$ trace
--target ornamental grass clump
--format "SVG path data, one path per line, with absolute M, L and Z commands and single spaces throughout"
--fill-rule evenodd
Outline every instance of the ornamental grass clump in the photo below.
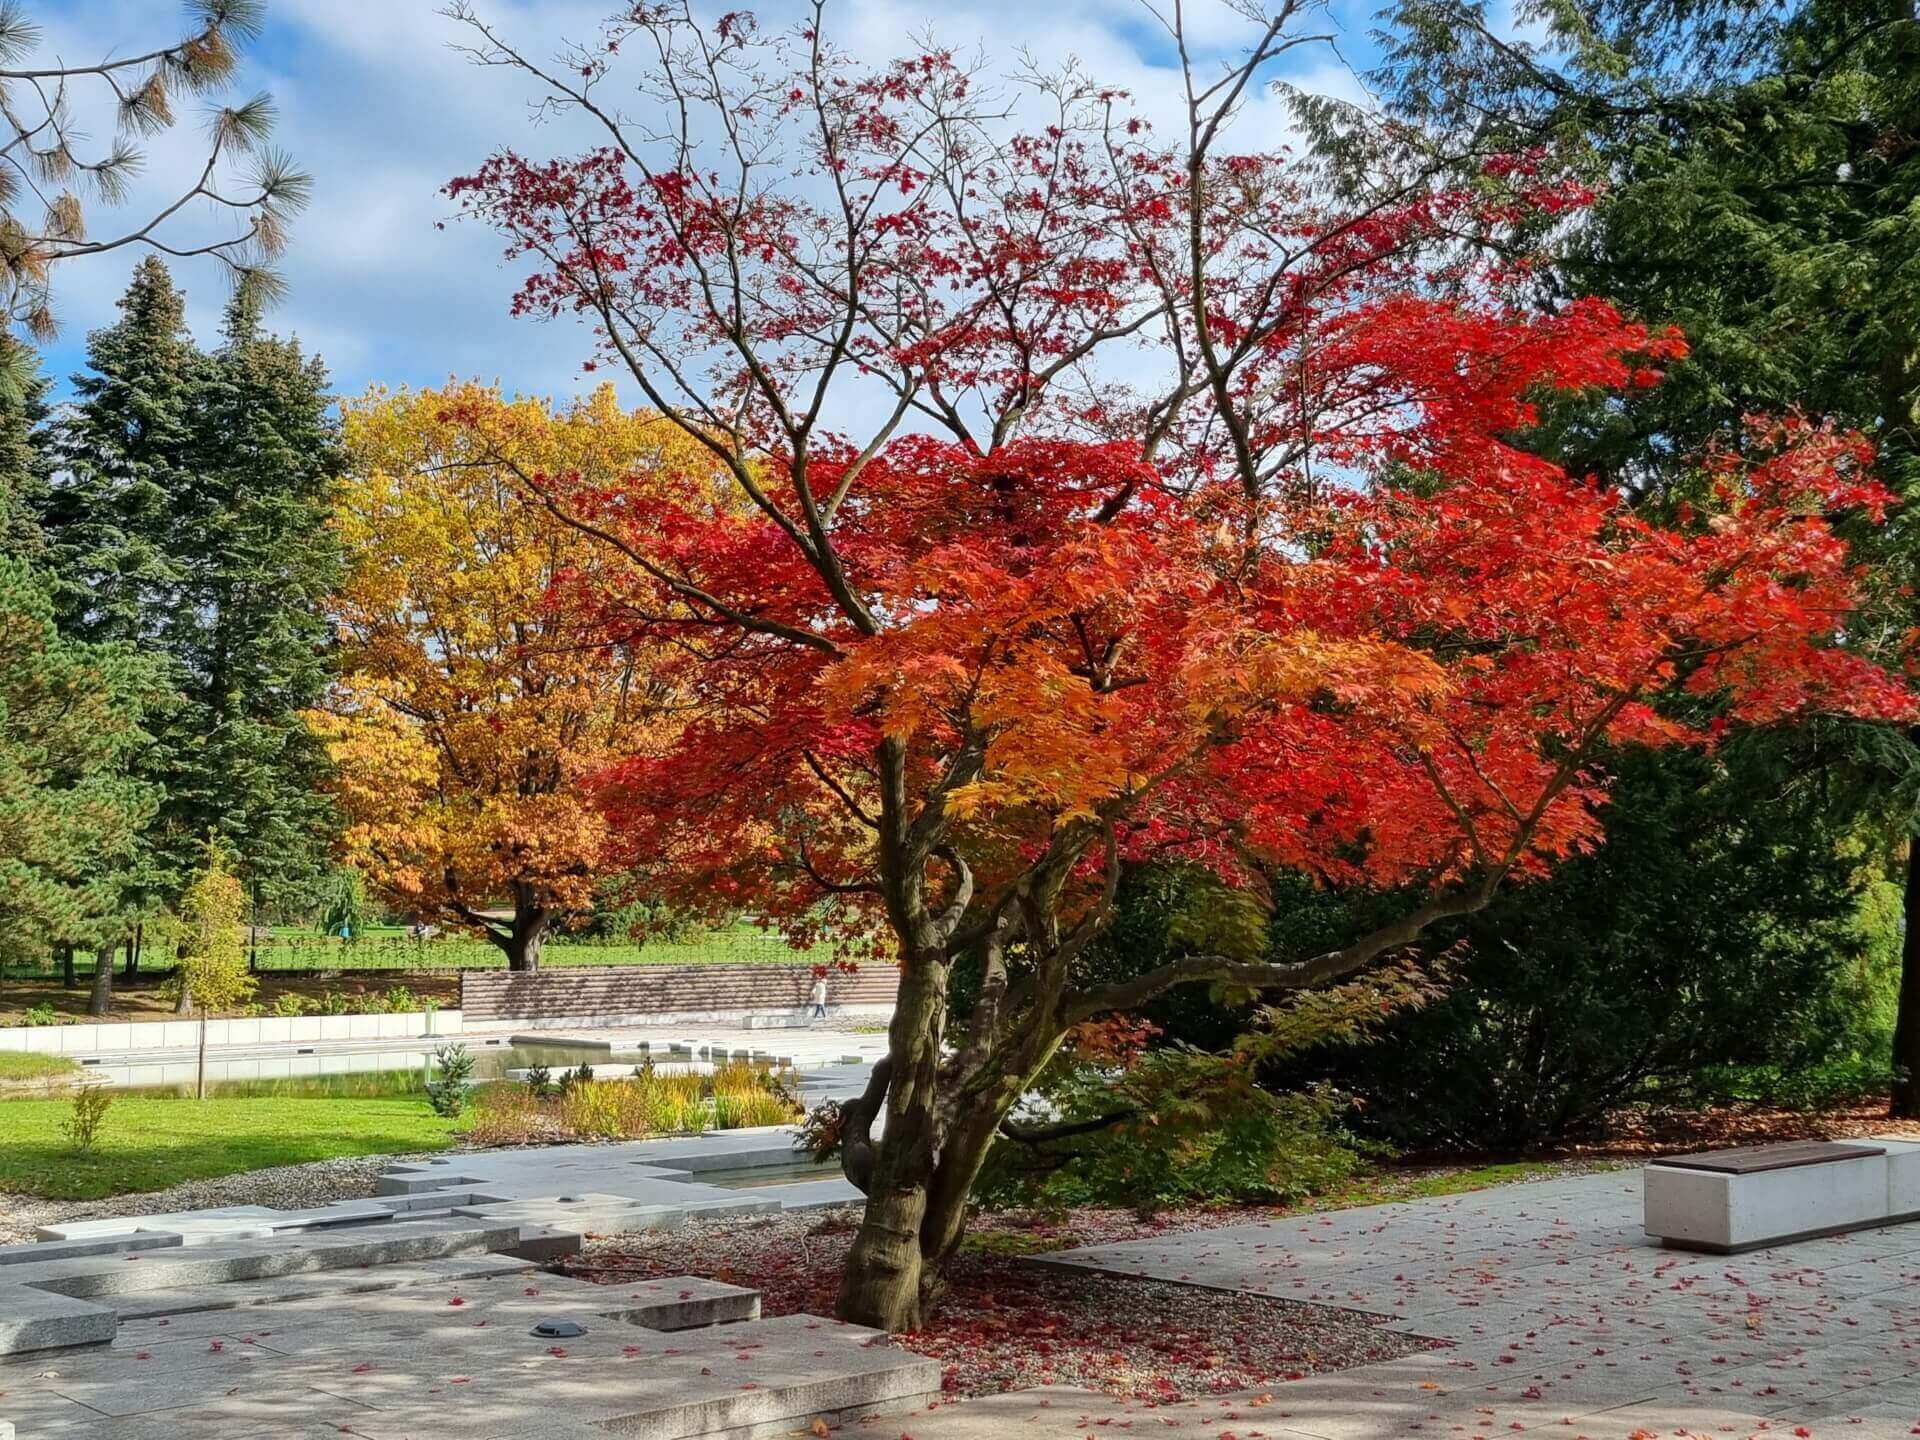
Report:
M 595 1140 L 631 1139 L 790 1123 L 802 1114 L 791 1073 L 738 1063 L 719 1067 L 713 1073 L 660 1072 L 644 1064 L 629 1077 L 600 1079 L 570 1071 L 557 1094 L 537 1082 L 530 1071 L 527 1083 L 483 1086 L 473 1097 L 472 1116 L 463 1133 L 476 1145 L 514 1145 L 570 1139 Z

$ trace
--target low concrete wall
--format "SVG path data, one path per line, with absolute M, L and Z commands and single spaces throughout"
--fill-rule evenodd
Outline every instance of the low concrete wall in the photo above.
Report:
M 210 1020 L 207 1025 L 208 1046 L 303 1043 L 320 1041 L 457 1036 L 465 1030 L 460 1010 L 375 1015 L 262 1017 Z M 198 1047 L 200 1026 L 197 1020 L 92 1023 L 26 1027 L 0 1027 L 0 1050 L 70 1055 Z
M 228 1058 L 218 1051 L 209 1051 L 205 1076 L 209 1083 L 295 1078 L 421 1069 L 432 1058 L 433 1048 L 422 1046 L 319 1055 L 284 1054 L 251 1058 Z M 169 1086 L 195 1083 L 198 1063 L 191 1060 L 144 1058 L 136 1054 L 117 1056 L 101 1064 L 85 1063 L 81 1074 L 87 1081 L 124 1086 Z
M 752 1027 L 803 1023 L 816 974 L 809 964 L 610 967 L 573 966 L 518 973 L 499 970 L 465 971 L 460 974 L 461 1013 L 467 1029 L 487 1029 L 509 1024 L 522 1028 L 554 1024 L 603 1026 L 742 1022 Z M 898 970 L 874 964 L 828 976 L 830 1014 L 841 1017 L 883 1018 L 892 1014 L 897 999 Z

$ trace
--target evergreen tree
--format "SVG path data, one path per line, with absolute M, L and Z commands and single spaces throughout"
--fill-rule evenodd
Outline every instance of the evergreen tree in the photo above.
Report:
M 272 889 L 299 885 L 322 866 L 334 811 L 319 787 L 329 762 L 302 716 L 325 691 L 327 626 L 322 604 L 340 577 L 340 555 L 329 520 L 333 484 L 341 463 L 324 367 L 293 340 L 264 335 L 250 291 L 240 291 L 228 308 L 222 346 L 209 357 L 195 414 L 197 443 L 191 529 L 177 544 L 189 602 L 170 618 L 168 649 L 183 669 L 194 745 L 177 769 L 169 806 L 181 832 L 220 838 L 240 857 L 249 882 Z
M 194 422 L 207 364 L 185 327 L 185 301 L 160 259 L 142 259 L 120 304 L 121 319 L 88 337 L 87 371 L 72 378 L 76 401 L 53 428 L 51 449 L 61 474 L 45 496 L 40 517 L 59 584 L 59 618 L 64 631 L 81 639 L 120 641 L 164 651 L 164 624 L 186 601 L 179 544 L 200 517 L 180 510 L 197 487 L 192 467 L 199 439 Z
M 1883 604 L 1854 640 L 1894 657 L 1920 616 L 1920 300 L 1920 26 L 1912 0 L 1809 0 L 1769 7 L 1724 0 L 1552 0 L 1535 8 L 1550 38 L 1539 47 L 1498 37 L 1483 5 L 1466 0 L 1404 0 L 1393 12 L 1384 80 L 1403 113 L 1467 141 L 1465 152 L 1543 151 L 1588 173 L 1600 191 L 1592 215 L 1559 236 L 1554 264 L 1542 270 L 1543 302 L 1599 293 L 1646 322 L 1680 326 L 1693 350 L 1662 384 L 1618 404 L 1564 408 L 1551 443 L 1566 462 L 1657 505 L 1685 486 L 1699 447 L 1749 414 L 1802 412 L 1867 432 L 1878 445 L 1880 475 L 1904 498 L 1891 523 L 1853 536 L 1879 567 Z M 1920 756 L 1913 736 L 1880 736 L 1865 744 L 1826 747 L 1843 766 L 1867 770 L 1869 783 L 1850 792 L 1893 822 L 1909 853 L 1905 874 L 1907 950 L 1894 1052 L 1896 1114 L 1920 1114 L 1920 846 L 1906 840 L 1920 825 Z
M 110 949 L 129 926 L 124 913 L 140 858 L 140 835 L 155 810 L 156 790 L 132 770 L 147 737 L 141 729 L 141 698 L 150 681 L 150 669 L 125 646 L 74 641 L 58 633 L 45 579 L 18 557 L 0 556 L 0 944 L 24 949 L 48 945 L 70 956 L 75 948 Z
M 324 688 L 326 627 L 319 608 L 337 573 L 337 549 L 327 524 L 329 485 L 339 466 L 324 369 L 292 342 L 260 334 L 254 291 L 242 290 L 229 308 L 223 344 L 210 354 L 198 348 L 184 326 L 184 299 L 159 259 L 139 263 L 117 323 L 89 337 L 88 372 L 74 378 L 75 401 L 51 429 L 57 473 L 39 503 L 63 630 L 81 640 L 130 642 L 156 657 L 173 695 L 153 713 L 146 770 L 165 792 L 149 834 L 153 855 L 147 872 L 163 894 L 176 896 L 212 839 L 228 847 L 253 888 L 298 884 L 321 863 L 332 813 L 316 785 L 326 761 L 300 716 Z
M 38 523 L 36 508 L 45 490 L 50 466 L 37 433 L 49 415 L 47 396 L 50 386 L 31 347 L 11 335 L 0 332 L 0 555 L 26 559 L 36 564 L 45 560 L 45 540 Z

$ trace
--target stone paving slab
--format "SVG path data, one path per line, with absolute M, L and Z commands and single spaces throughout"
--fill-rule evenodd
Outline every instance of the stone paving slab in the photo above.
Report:
M 1450 1347 L 1274 1386 L 1266 1403 L 1244 1397 L 1162 1408 L 1071 1392 L 1040 1392 L 949 1406 L 847 1432 L 858 1440 L 963 1440 L 1017 1431 L 1030 1440 L 1200 1427 L 1198 1434 L 1346 1440 L 1395 1440 L 1540 1432 L 1575 1440 L 1640 1440 L 1682 1434 L 1843 1437 L 1854 1440 L 1920 1433 L 1920 1223 L 1776 1247 L 1727 1258 L 1658 1249 L 1641 1231 L 1639 1176 L 1630 1170 L 1518 1184 L 1462 1195 L 1167 1235 L 1045 1256 L 1041 1263 L 1337 1305 L 1383 1316 L 1388 1327 L 1450 1340 Z
M 518 1243 L 518 1225 L 469 1219 L 389 1222 L 367 1229 L 216 1243 L 202 1246 L 11 1266 L 6 1281 L 60 1295 L 92 1299 L 160 1289 L 213 1285 L 364 1265 L 385 1265 L 495 1250 Z
M 659 1440 L 803 1433 L 815 1419 L 921 1404 L 939 1391 L 940 1365 L 896 1348 L 874 1332 L 807 1315 L 760 1321 L 756 1292 L 699 1279 L 667 1279 L 610 1287 L 542 1273 L 486 1274 L 419 1275 L 420 1284 L 367 1294 L 291 1299 L 280 1304 L 129 1321 L 111 1345 L 0 1363 L 0 1416 L 22 1426 L 23 1440 L 46 1435 L 88 1440 L 278 1440 L 344 1433 L 370 1440 L 600 1439 L 611 1434 Z M 535 1336 L 532 1325 L 542 1318 L 576 1318 L 589 1333 L 559 1340 Z
M 24 1287 L 0 1287 L 0 1355 L 102 1343 L 113 1338 L 117 1321 L 113 1310 L 105 1306 Z
M 338 1300 L 364 1294 L 420 1286 L 442 1287 L 453 1280 L 522 1275 L 534 1268 L 528 1262 L 502 1257 L 452 1257 L 467 1263 L 454 1271 L 444 1268 L 450 1261 L 428 1261 L 413 1265 L 387 1265 L 232 1283 L 188 1289 L 144 1291 L 114 1299 L 112 1307 L 123 1322 L 211 1311 L 243 1309 L 313 1300 Z
M 97 1256 L 105 1254 L 178 1247 L 182 1243 L 180 1235 L 168 1233 L 141 1232 L 91 1239 L 38 1241 L 0 1246 L 0 1266 Z M 8 1272 L 0 1271 L 0 1278 L 4 1278 Z
M 393 1219 L 394 1212 L 389 1208 L 365 1201 L 347 1201 L 321 1207 L 285 1210 L 259 1206 L 239 1206 L 147 1216 L 64 1222 L 36 1228 L 35 1234 L 43 1241 L 109 1240 L 113 1237 L 154 1232 L 181 1236 L 181 1243 L 192 1245 L 228 1238 L 239 1238 L 344 1225 L 366 1225 Z

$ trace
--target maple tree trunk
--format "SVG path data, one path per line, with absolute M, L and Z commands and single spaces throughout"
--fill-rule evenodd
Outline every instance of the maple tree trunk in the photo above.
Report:
M 1920 837 L 1909 840 L 1903 903 L 1904 932 L 1898 1006 L 1892 1045 L 1893 1082 L 1889 1114 L 1899 1118 L 1920 1118 Z
M 865 1213 L 842 1276 L 836 1312 L 844 1321 L 892 1331 L 916 1329 L 921 1316 L 924 1279 L 928 1278 L 921 1234 L 940 1151 L 936 1082 L 946 1004 L 947 962 L 943 950 L 926 948 L 915 953 L 904 968 L 889 1037 L 891 1078 L 886 1097 L 884 1133 L 874 1152 Z
M 511 932 L 506 934 L 495 934 L 494 938 L 506 954 L 509 971 L 532 971 L 538 969 L 543 942 L 551 922 L 551 912 L 537 903 L 530 886 L 522 885 L 515 886 L 515 914 Z
M 856 1178 L 869 1194 L 865 1214 L 842 1276 L 836 1314 L 845 1321 L 897 1332 L 919 1328 L 941 1286 L 942 1273 L 964 1235 L 973 1187 L 1006 1117 L 1032 1077 L 1007 1073 L 975 1075 L 963 1096 L 941 1096 L 936 1088 L 946 1014 L 947 962 L 942 954 L 924 958 L 906 970 L 890 1035 L 884 1133 L 872 1149 L 872 1170 Z M 1034 1054 L 1051 1054 L 1052 1045 L 1035 1046 Z

